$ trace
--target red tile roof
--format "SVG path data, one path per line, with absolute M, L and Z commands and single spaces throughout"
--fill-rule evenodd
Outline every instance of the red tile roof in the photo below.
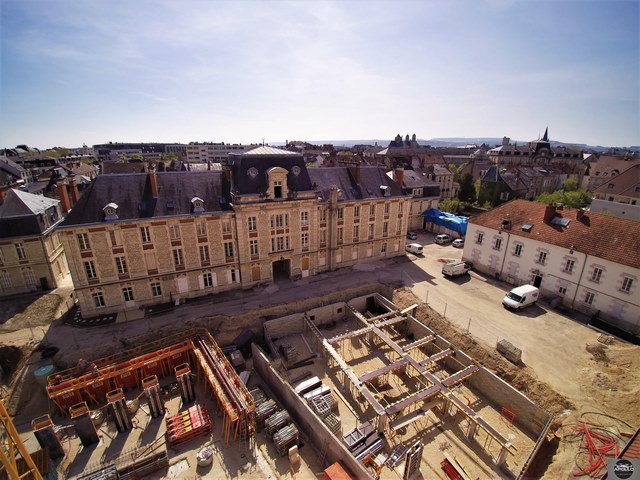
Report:
M 533 239 L 591 255 L 624 265 L 640 269 L 640 222 L 586 211 L 580 220 L 578 218 L 580 210 L 558 207 L 555 216 L 571 221 L 567 227 L 543 221 L 547 207 L 552 208 L 542 203 L 516 199 L 470 219 L 469 223 L 494 229 L 500 229 L 503 219 L 511 220 L 510 234 Z M 529 232 L 522 231 L 521 226 L 525 224 L 533 225 Z

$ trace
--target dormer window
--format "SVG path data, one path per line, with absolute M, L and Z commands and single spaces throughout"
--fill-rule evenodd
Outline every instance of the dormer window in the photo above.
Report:
M 193 213 L 203 213 L 204 211 L 204 202 L 201 198 L 197 197 L 195 197 L 191 199 Z
M 272 167 L 266 171 L 268 186 L 267 195 L 275 200 L 281 200 L 286 198 L 289 194 L 287 187 L 287 179 L 288 171 L 281 167 Z
M 117 211 L 118 207 L 118 205 L 112 202 L 104 206 L 103 210 L 105 217 L 105 221 L 113 221 L 118 219 Z

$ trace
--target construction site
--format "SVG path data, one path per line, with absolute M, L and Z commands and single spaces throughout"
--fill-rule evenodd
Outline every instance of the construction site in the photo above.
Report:
M 528 390 L 535 402 L 478 361 L 480 350 L 462 351 L 474 344 L 464 337 L 445 338 L 439 322 L 402 290 L 381 289 L 355 290 L 309 300 L 306 304 L 282 305 L 267 311 L 247 313 L 219 324 L 207 317 L 183 330 L 149 332 L 125 339 L 128 348 L 113 355 L 98 354 L 114 347 L 96 348 L 96 359 L 78 351 L 72 368 L 56 368 L 53 363 L 29 372 L 41 387 L 30 390 L 32 399 L 45 398 L 41 410 L 17 431 L 3 406 L 1 412 L 4 441 L 2 478 L 62 478 L 87 479 L 148 478 L 465 478 L 528 478 L 540 476 L 540 466 L 549 463 L 548 447 L 568 403 L 540 399 L 545 387 L 531 379 Z M 566 438 L 592 438 L 616 454 L 621 439 L 602 440 L 588 427 L 602 421 L 600 417 L 581 423 L 583 430 L 570 432 Z M 601 471 L 603 464 L 591 456 L 580 460 L 585 472 Z M 399 301 L 395 304 L 380 291 Z M 221 332 L 218 325 L 230 326 Z

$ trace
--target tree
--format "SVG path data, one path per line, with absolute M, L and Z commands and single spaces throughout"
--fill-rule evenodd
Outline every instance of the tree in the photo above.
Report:
M 462 171 L 466 165 L 466 163 L 461 164 L 456 166 L 455 164 L 451 163 L 449 165 L 448 163 L 448 168 L 454 175 L 454 181 L 459 183 L 461 180 Z
M 438 208 L 441 211 L 456 214 L 460 213 L 465 207 L 465 204 L 455 197 L 451 199 L 447 199 L 443 200 L 439 203 Z
M 473 177 L 470 173 L 462 174 L 460 181 L 460 189 L 458 193 L 458 199 L 464 202 L 473 203 L 476 199 L 476 195 Z
M 547 204 L 561 204 L 564 206 L 571 208 L 582 208 L 590 204 L 592 198 L 591 194 L 583 190 L 578 189 L 570 191 L 565 191 L 564 188 L 551 193 L 544 193 L 537 197 L 534 201 Z
M 563 186 L 562 188 L 565 192 L 569 192 L 578 190 L 578 186 L 576 180 L 572 178 L 568 178 L 563 182 Z

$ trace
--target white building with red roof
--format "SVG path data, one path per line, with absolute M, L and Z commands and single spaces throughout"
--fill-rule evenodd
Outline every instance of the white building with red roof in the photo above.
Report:
M 631 220 L 575 209 L 571 209 L 523 200 L 513 200 L 469 220 L 463 258 L 472 261 L 475 269 L 503 280 L 514 285 L 531 284 L 539 287 L 544 297 L 557 296 L 564 306 L 592 315 L 598 315 L 599 319 L 633 335 L 640 336 L 640 223 Z

